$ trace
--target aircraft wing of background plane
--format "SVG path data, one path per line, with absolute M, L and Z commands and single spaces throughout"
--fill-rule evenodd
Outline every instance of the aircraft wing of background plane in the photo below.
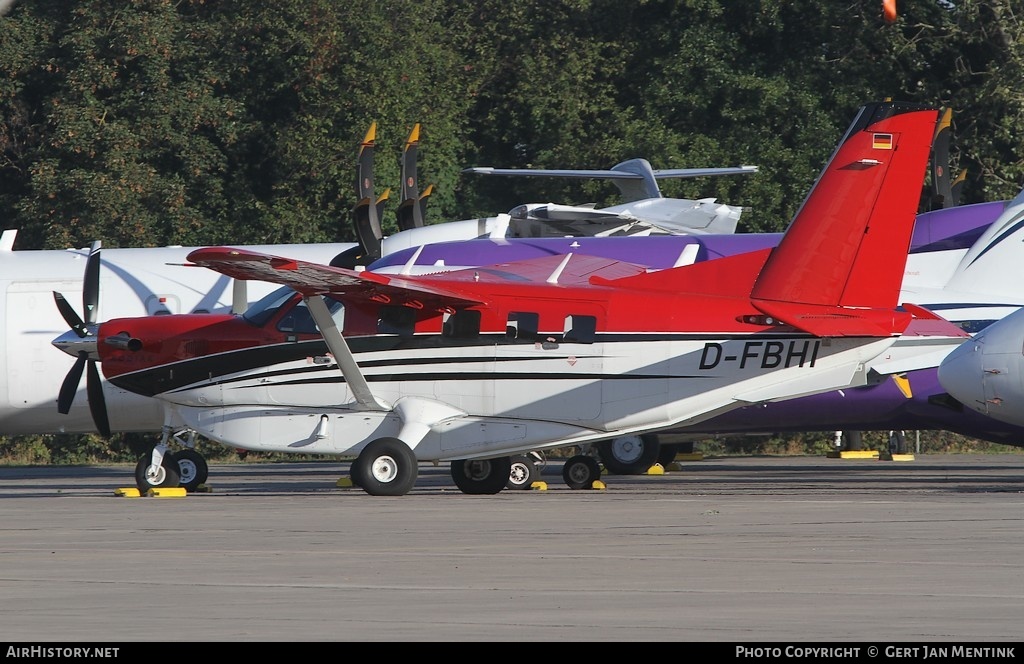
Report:
M 611 435 L 656 430 L 704 419 L 752 400 L 782 399 L 864 383 L 866 366 L 881 358 L 916 318 L 896 304 L 937 113 L 934 109 L 888 102 L 862 107 L 777 247 L 650 274 L 633 266 L 634 275 L 610 278 L 591 271 L 584 282 L 559 282 L 572 268 L 574 255 L 532 261 L 547 279 L 526 278 L 523 265 L 486 266 L 462 273 L 368 278 L 357 271 L 306 271 L 307 266 L 285 257 L 239 255 L 230 262 L 257 264 L 265 277 L 292 284 L 301 273 L 308 289 L 279 308 L 211 322 L 193 317 L 119 319 L 101 324 L 95 340 L 105 376 L 120 387 L 157 396 L 167 405 L 168 423 L 181 422 L 213 440 L 250 449 L 356 454 L 352 480 L 369 493 L 395 495 L 407 492 L 415 481 L 417 460 L 452 460 L 452 477 L 465 493 L 496 493 L 508 480 L 511 453 L 594 441 Z M 596 477 L 592 457 L 565 464 L 569 485 Z M 294 323 L 300 305 L 316 323 L 322 338 L 303 337 Z M 330 287 L 326 277 L 343 281 L 341 299 L 313 294 Z M 145 478 L 154 482 L 169 474 L 154 461 Z M 801 332 L 794 324 L 828 331 L 827 339 Z M 807 310 L 829 317 L 828 323 L 804 317 Z M 225 259 L 230 250 L 215 250 L 213 260 Z M 339 369 L 344 381 L 325 384 Z M 373 290 L 383 284 L 402 292 Z

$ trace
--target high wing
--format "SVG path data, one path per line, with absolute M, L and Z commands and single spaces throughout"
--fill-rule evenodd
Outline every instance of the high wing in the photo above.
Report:
M 214 247 L 196 250 L 188 255 L 194 265 L 209 268 L 236 279 L 268 281 L 288 286 L 305 295 L 331 295 L 344 301 L 372 301 L 447 309 L 486 304 L 486 298 L 481 296 L 479 288 L 467 289 L 464 284 L 545 282 L 576 285 L 590 283 L 592 279 L 612 280 L 645 273 L 646 267 L 620 261 L 592 256 L 560 255 L 442 273 L 428 279 L 407 277 L 360 271 L 274 256 L 232 247 Z

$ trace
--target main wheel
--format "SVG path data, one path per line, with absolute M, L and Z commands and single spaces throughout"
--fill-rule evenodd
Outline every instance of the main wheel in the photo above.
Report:
M 409 446 L 397 438 L 380 438 L 369 443 L 352 463 L 351 472 L 352 482 L 370 495 L 383 496 L 395 496 L 407 494 L 414 485 L 418 475 L 418 460 Z
M 530 489 L 534 481 L 536 481 L 540 474 L 538 465 L 531 456 L 522 455 L 518 455 L 511 458 L 511 465 L 510 474 L 506 487 L 510 489 Z
M 456 485 L 463 493 L 473 495 L 491 495 L 499 493 L 508 484 L 511 475 L 512 461 L 509 456 L 489 459 L 471 460 L 456 460 L 451 462 L 451 475 Z
M 208 479 L 208 464 L 202 455 L 192 449 L 183 449 L 171 455 L 173 462 L 177 464 L 180 486 L 190 492 L 194 491 Z
M 594 482 L 600 478 L 601 470 L 599 463 L 593 457 L 586 455 L 576 455 L 568 459 L 563 466 L 563 480 L 572 489 L 592 489 Z
M 176 463 L 172 459 L 172 455 L 164 454 L 161 465 L 150 470 L 152 456 L 148 453 L 139 459 L 135 471 L 135 477 L 138 489 L 142 494 L 153 488 L 169 488 L 178 487 L 180 480 Z
M 609 472 L 621 475 L 633 475 L 644 474 L 658 459 L 660 446 L 656 434 L 645 434 L 641 435 L 628 435 L 598 442 L 598 451 L 601 462 Z

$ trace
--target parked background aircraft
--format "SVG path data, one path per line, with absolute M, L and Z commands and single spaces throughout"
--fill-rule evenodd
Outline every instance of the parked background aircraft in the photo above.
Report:
M 375 194 L 374 172 L 376 125 L 372 124 L 360 145 L 357 163 L 357 203 L 353 211 L 353 224 L 359 246 L 331 263 L 340 267 L 364 266 L 396 251 L 444 241 L 479 238 L 645 235 L 661 235 L 735 232 L 743 207 L 718 203 L 715 198 L 693 199 L 664 198 L 656 181 L 671 179 L 753 174 L 757 172 L 757 166 L 666 169 L 654 169 L 647 160 L 640 158 L 626 160 L 607 170 L 581 169 L 502 169 L 475 167 L 464 171 L 489 175 L 608 180 L 617 186 L 623 200 L 621 204 L 603 208 L 586 205 L 567 205 L 551 203 L 529 203 L 517 206 L 507 214 L 425 225 L 425 208 L 432 186 L 420 193 L 416 161 L 419 143 L 419 125 L 414 126 L 403 151 L 401 197 L 396 214 L 399 232 L 389 235 L 384 234 L 382 219 L 385 204 L 390 195 L 390 188 L 379 195 Z
M 938 380 L 957 404 L 972 413 L 977 413 L 1013 426 L 1024 427 L 1024 309 L 1020 309 L 987 327 L 946 357 L 938 371 Z
M 508 453 L 595 440 L 608 432 L 641 432 L 705 418 L 746 402 L 780 399 L 864 383 L 866 366 L 884 374 L 892 367 L 912 368 L 919 344 L 893 345 L 908 326 L 950 344 L 960 343 L 964 333 L 923 310 L 894 311 L 918 198 L 936 117 L 935 111 L 887 102 L 863 108 L 777 248 L 648 274 L 643 267 L 570 256 L 421 277 L 388 277 L 230 249 L 199 250 L 190 259 L 237 278 L 278 280 L 305 293 L 302 301 L 322 332 L 331 353 L 309 353 L 296 330 L 295 298 L 283 312 L 275 306 L 246 313 L 255 329 L 232 317 L 217 327 L 179 315 L 172 326 L 153 326 L 154 319 L 117 320 L 100 325 L 98 350 L 105 374 L 123 387 L 165 400 L 169 423 L 178 418 L 211 439 L 247 448 L 316 453 L 358 453 L 352 476 L 369 493 L 404 494 L 415 480 L 416 459 L 452 460 L 453 479 L 467 493 L 492 493 L 508 480 Z M 444 353 L 454 353 L 482 373 L 476 380 L 451 370 Z M 155 454 L 145 479 L 158 484 L 174 473 Z M 572 484 L 575 471 L 594 479 L 591 457 L 566 464 L 566 480 Z M 310 380 L 320 384 L 335 359 L 345 382 L 310 390 Z M 338 313 L 360 359 L 373 368 L 364 376 L 331 312 Z M 500 350 L 502 372 L 487 370 L 494 360 L 471 359 L 488 347 Z M 504 373 L 518 364 L 539 373 L 524 392 L 519 372 Z M 565 316 L 565 328 L 552 329 L 555 308 Z M 631 343 L 606 345 L 614 329 Z M 434 370 L 460 381 L 430 379 Z M 493 332 L 510 341 L 493 347 Z M 411 351 L 420 361 L 404 368 Z M 302 350 L 307 361 L 287 359 Z M 288 320 L 286 338 L 276 324 Z M 329 306 L 317 295 L 330 293 Z
M 1024 426 L 1024 382 L 1021 377 L 1024 366 L 1024 310 L 1017 309 L 977 333 L 973 339 L 945 358 L 938 370 L 938 380 L 959 405 L 973 413 L 980 413 L 1010 425 Z M 1000 283 L 1003 289 L 1013 291 L 1024 297 L 1023 282 L 1018 254 L 1024 239 L 1024 190 L 1009 204 L 1006 214 L 993 224 L 986 236 L 990 240 L 989 244 L 965 257 L 961 273 L 965 281 L 976 283 L 985 277 L 985 265 L 991 261 L 998 261 L 1009 268 L 1017 268 Z M 998 315 L 1002 310 L 996 297 L 975 301 L 974 305 Z

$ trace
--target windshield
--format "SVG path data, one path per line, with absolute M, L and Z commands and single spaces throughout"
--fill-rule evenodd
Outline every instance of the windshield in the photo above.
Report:
M 251 305 L 242 315 L 245 320 L 256 326 L 261 326 L 267 322 L 277 311 L 280 307 L 292 297 L 297 292 L 289 287 L 284 286 L 270 293 Z
M 291 310 L 279 320 L 277 327 L 280 331 L 307 334 L 315 334 L 319 331 L 303 299 L 294 297 L 297 292 L 289 287 L 282 287 L 265 296 L 248 308 L 242 318 L 254 326 L 263 326 L 283 308 Z M 344 308 L 341 302 L 328 296 L 325 301 L 338 329 L 343 329 L 344 317 Z

